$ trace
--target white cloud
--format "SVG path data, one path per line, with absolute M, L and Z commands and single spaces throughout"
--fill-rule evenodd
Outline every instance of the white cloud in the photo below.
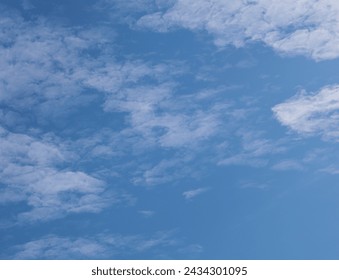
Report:
M 328 167 L 320 169 L 320 170 L 318 171 L 323 172 L 333 175 L 338 175 L 339 173 L 339 168 L 336 166 L 328 166 Z
M 29 126 L 25 121 L 28 117 L 37 118 L 46 124 L 57 119 L 56 115 L 68 110 L 73 110 L 91 101 L 94 94 L 101 94 L 103 113 L 124 113 L 125 125 L 120 131 L 114 131 L 106 140 L 96 136 L 91 139 L 83 139 L 75 140 L 72 149 L 76 151 L 83 149 L 86 154 L 101 158 L 111 158 L 137 151 L 139 154 L 154 148 L 169 149 L 186 149 L 188 153 L 198 153 L 204 149 L 202 143 L 215 137 L 221 137 L 225 133 L 221 128 L 225 123 L 225 116 L 229 121 L 237 112 L 222 98 L 224 103 L 220 103 L 222 93 L 235 88 L 208 89 L 188 93 L 178 85 L 175 78 L 183 74 L 183 65 L 177 62 L 153 63 L 132 59 L 116 59 L 111 34 L 106 35 L 101 27 L 97 29 L 72 28 L 50 23 L 46 19 L 26 20 L 17 14 L 2 10 L 2 18 L 3 24 L 0 28 L 0 33 L 4 34 L 8 29 L 11 36 L 2 36 L 6 40 L 0 47 L 0 68 L 8 70 L 0 72 L 0 102 L 10 109 L 0 111 L 0 121 L 6 128 L 19 127 L 20 123 Z M 140 182 L 159 182 L 163 177 L 160 170 L 181 169 L 169 162 L 186 163 L 194 157 L 187 159 L 170 159 L 155 163 L 151 163 L 145 168 Z M 20 155 L 26 160 L 31 157 L 36 161 L 47 161 L 43 157 L 49 153 L 39 154 L 38 142 Z M 148 5 L 149 1 L 127 4 L 122 1 L 117 1 L 116 6 L 136 6 L 141 5 L 141 9 Z M 59 156 L 50 146 L 50 160 L 55 161 Z M 154 7 L 164 9 L 169 5 L 158 1 Z M 49 170 L 39 169 L 47 174 L 54 172 L 55 166 L 49 166 Z M 61 182 L 64 174 L 54 178 Z M 64 164 L 68 160 L 60 159 L 60 163 Z M 81 176 L 75 171 L 72 176 Z M 87 159 L 81 158 L 82 162 L 89 159 L 88 155 Z M 31 153 L 29 157 L 25 153 Z M 96 55 L 92 56 L 93 51 Z
M 172 7 L 164 11 L 159 10 L 141 17 L 137 23 L 138 27 L 145 27 L 164 32 L 180 27 L 195 31 L 205 30 L 214 36 L 216 45 L 223 46 L 230 44 L 240 47 L 249 42 L 261 41 L 279 52 L 289 54 L 302 54 L 317 60 L 333 59 L 339 57 L 339 6 L 336 0 L 300 0 L 296 1 L 290 0 L 285 1 L 273 0 L 239 1 L 241 0 L 232 1 L 214 0 L 210 1 L 198 0 L 177 0 Z
M 177 108 L 177 98 L 173 93 L 175 86 L 171 79 L 180 73 L 180 67 L 173 63 L 161 64 L 147 63 L 141 60 L 123 59 L 117 62 L 112 47 L 106 47 L 113 42 L 104 35 L 100 26 L 97 30 L 65 27 L 41 18 L 30 21 L 16 13 L 1 9 L 2 21 L 0 35 L 3 40 L 0 46 L 0 68 L 6 70 L 0 71 L 0 102 L 6 109 L 0 110 L 0 124 L 9 130 L 26 131 L 28 126 L 35 126 L 42 122 L 49 125 L 51 121 L 58 121 L 58 115 L 68 110 L 73 110 L 92 100 L 84 98 L 90 94 L 102 94 L 104 112 L 125 112 L 126 125 L 121 131 L 112 133 L 111 139 L 94 139 L 90 145 L 91 155 L 98 157 L 113 157 L 135 149 L 143 150 L 155 147 L 176 148 L 193 146 L 192 142 L 197 143 L 214 135 L 218 121 L 215 110 L 204 112 L 198 108 L 186 113 L 182 111 L 188 105 L 192 106 L 190 98 L 183 100 L 181 107 Z M 77 192 L 80 196 L 79 188 L 88 188 L 87 194 L 98 196 L 104 183 L 87 174 L 67 169 L 72 152 L 62 153 L 59 146 L 43 141 L 35 140 L 23 133 L 9 133 L 1 139 L 3 164 L 2 181 L 12 188 L 19 186 L 30 186 L 18 197 L 11 196 L 13 201 L 23 197 L 29 197 L 35 189 L 44 190 L 43 186 L 52 184 L 58 194 L 64 192 Z M 83 148 L 76 145 L 85 141 L 75 140 L 71 148 L 75 153 Z M 14 192 L 8 192 L 1 201 L 10 200 L 9 195 Z M 55 195 L 53 203 L 60 204 L 59 195 Z M 39 207 L 34 213 L 44 213 Z M 63 207 L 69 211 L 73 206 Z M 92 181 L 84 176 L 89 176 Z M 96 53 L 95 57 L 90 53 Z
M 1 19 L 0 32 L 0 89 L 0 104 L 5 105 L 6 110 L 0 109 L 0 121 L 4 125 L 13 125 L 13 114 L 19 114 L 22 118 L 21 122 L 25 124 L 25 119 L 37 119 L 38 123 L 48 123 L 51 119 L 55 121 L 58 116 L 87 104 L 95 98 L 100 92 L 102 96 L 108 93 L 108 99 L 104 105 L 104 109 L 117 110 L 117 106 L 112 105 L 110 95 L 116 95 L 115 100 L 122 98 L 118 93 L 123 87 L 128 91 L 133 91 L 137 83 L 143 85 L 142 80 L 146 78 L 154 83 L 161 82 L 171 68 L 172 74 L 176 73 L 175 69 L 163 64 L 156 65 L 139 60 L 127 59 L 118 62 L 114 50 L 114 32 L 100 26 L 95 29 L 80 27 L 66 27 L 42 18 L 27 20 L 17 13 L 0 8 Z M 123 100 L 120 100 L 120 105 L 123 106 Z
M 155 212 L 150 210 L 140 210 L 139 212 L 143 217 L 148 218 L 153 217 L 155 214 Z
M 182 195 L 183 195 L 185 199 L 190 200 L 194 198 L 199 195 L 200 195 L 205 192 L 209 190 L 206 188 L 196 188 L 198 189 L 194 189 L 187 191 L 183 192 Z
M 303 170 L 304 168 L 302 164 L 295 160 L 284 160 L 277 163 L 272 166 L 272 169 L 281 171 L 292 170 Z
M 154 185 L 158 185 L 172 181 L 177 179 L 180 177 L 187 175 L 187 172 L 184 170 L 183 165 L 191 160 L 191 158 L 177 158 L 173 157 L 170 159 L 163 159 L 155 164 L 154 166 L 148 167 L 150 166 L 140 167 L 133 181 L 136 184 L 144 184 L 150 186 Z
M 149 252 L 158 248 L 166 248 L 178 246 L 177 242 L 174 237 L 172 232 L 163 231 L 161 232 L 157 232 L 151 236 L 133 235 L 107 234 L 98 234 L 94 236 L 87 236 L 76 238 L 63 237 L 55 235 L 48 235 L 36 240 L 30 241 L 21 245 L 13 247 L 14 254 L 13 259 L 102 259 L 120 256 L 127 256 L 133 253 L 133 254 Z
M 77 53 L 90 48 L 93 43 L 80 33 L 66 28 L 54 27 L 49 25 L 43 21 L 31 22 L 24 21 L 19 15 L 12 13 L 10 17 L 2 10 L 2 23 L 0 33 L 4 37 L 0 46 L 1 69 L 0 74 L 1 79 L 0 88 L 0 101 L 5 103 L 10 102 L 12 106 L 19 108 L 24 108 L 31 107 L 41 102 L 73 96 L 79 94 L 79 87 L 74 72 L 78 72 L 84 61 Z
M 237 148 L 239 152 L 234 152 L 234 150 L 229 148 L 230 152 L 226 151 L 226 156 L 222 155 L 223 158 L 219 160 L 218 165 L 246 165 L 254 167 L 262 167 L 267 165 L 268 161 L 268 156 L 279 153 L 283 152 L 286 148 L 282 145 L 281 141 L 274 141 L 270 139 L 266 139 L 261 135 L 262 133 L 249 130 L 246 131 L 242 129 L 237 131 L 237 133 L 241 139 L 240 143 L 240 147 Z M 225 154 L 225 152 L 222 153 Z
M 222 114 L 225 108 L 217 104 L 217 101 L 213 99 L 207 107 L 206 102 L 199 92 L 192 94 L 187 94 L 183 93 L 179 95 L 179 90 L 173 82 L 169 81 L 163 81 L 157 81 L 144 85 L 130 86 L 120 90 L 119 92 L 111 92 L 108 96 L 104 105 L 105 112 L 124 112 L 128 113 L 126 120 L 127 127 L 120 132 L 120 136 L 124 138 L 135 139 L 135 145 L 141 145 L 143 150 L 147 147 L 178 148 L 184 148 L 193 149 L 202 142 L 212 137 L 216 134 L 221 123 Z M 171 72 L 171 69 L 167 69 L 166 72 Z
M 269 188 L 272 184 L 270 182 L 266 182 L 248 181 L 242 181 L 244 182 L 240 182 L 240 188 L 245 189 L 254 189 L 263 190 Z
M 323 88 L 318 92 L 309 94 L 303 91 L 290 99 L 273 107 L 272 109 L 276 117 L 280 123 L 301 134 L 308 135 L 321 135 L 326 138 L 333 139 L 338 139 L 339 135 L 339 128 L 338 124 L 339 116 L 338 112 L 339 106 L 339 88 L 338 84 L 333 86 L 327 86 Z
M 20 120 L 25 124 L 25 113 L 30 117 L 37 117 L 39 122 L 48 123 L 49 119 L 56 120 L 58 115 L 83 105 L 91 101 L 95 93 L 101 93 L 104 98 L 103 108 L 105 112 L 128 112 L 126 120 L 130 127 L 124 133 L 129 131 L 133 134 L 141 136 L 154 144 L 166 147 L 177 147 L 189 145 L 193 140 L 197 141 L 205 139 L 214 133 L 217 123 L 215 112 L 204 112 L 196 110 L 189 114 L 182 113 L 182 108 L 192 102 L 188 99 L 180 101 L 185 102 L 181 109 L 176 108 L 178 103 L 174 95 L 175 85 L 172 79 L 181 73 L 180 67 L 174 63 L 160 64 L 149 63 L 139 60 L 126 59 L 122 62 L 117 62 L 113 53 L 107 54 L 105 50 L 110 41 L 103 35 L 103 31 L 99 28 L 95 30 L 86 30 L 79 28 L 70 28 L 49 24 L 47 20 L 26 21 L 19 15 L 14 13 L 9 16 L 8 12 L 2 11 L 3 17 L 3 24 L 0 28 L 0 35 L 10 29 L 9 36 L 4 36 L 5 41 L 0 47 L 0 68 L 5 70 L 0 72 L 0 102 L 10 109 L 0 111 L 0 122 L 7 127 L 16 124 L 11 116 L 19 112 L 24 117 Z M 105 147 L 96 148 L 96 154 L 104 154 L 108 151 Z M 90 56 L 93 50 L 100 54 L 95 57 Z M 92 96 L 87 93 L 90 88 Z M 157 135 L 160 130 L 165 132 Z
M 94 5 L 94 9 L 103 12 L 101 15 L 105 15 L 114 20 L 114 22 L 121 21 L 128 24 L 132 26 L 135 19 L 133 18 L 137 15 L 154 12 L 159 9 L 164 9 L 169 7 L 173 4 L 174 0 L 137 0 L 133 1 L 117 0 L 98 0 L 96 4 Z
M 3 24 L 0 28 L 0 33 L 5 41 L 0 47 L 0 68 L 8 70 L 0 72 L 0 102 L 10 109 L 0 111 L 0 120 L 6 128 L 19 127 L 18 123 L 24 123 L 25 117 L 37 114 L 45 122 L 58 119 L 54 115 L 71 108 L 77 108 L 90 101 L 93 95 L 98 95 L 102 101 L 103 114 L 123 113 L 124 125 L 119 131 L 111 131 L 102 137 L 95 132 L 95 136 L 76 140 L 70 145 L 75 155 L 80 150 L 83 156 L 71 155 L 79 159 L 76 164 L 94 162 L 98 159 L 118 158 L 122 162 L 134 154 L 146 155 L 152 148 L 162 152 L 175 151 L 170 156 L 156 162 L 141 157 L 134 163 L 138 170 L 130 176 L 134 183 L 152 185 L 168 182 L 192 173 L 192 165 L 196 155 L 210 149 L 210 145 L 203 145 L 207 141 L 224 142 L 230 124 L 246 117 L 246 109 L 236 109 L 229 104 L 223 92 L 237 89 L 233 87 L 206 88 L 201 91 L 187 93 L 185 87 L 180 87 L 175 78 L 183 74 L 183 65 L 177 62 L 154 63 L 128 58 L 116 58 L 111 33 L 105 34 L 101 26 L 95 30 L 62 26 L 42 18 L 30 21 L 26 20 L 18 14 L 1 11 Z M 39 198 L 32 195 L 34 191 L 44 193 L 46 201 L 50 201 L 50 205 L 65 205 L 58 214 L 80 211 L 98 211 L 107 205 L 103 196 L 116 197 L 112 194 L 106 194 L 103 181 L 87 173 L 69 169 L 71 153 L 63 153 L 58 145 L 47 145 L 48 141 L 35 141 L 28 138 L 32 143 L 11 148 L 16 154 L 5 157 L 17 157 L 17 162 L 11 161 L 3 180 L 12 188 L 23 185 L 28 186 L 21 196 L 14 197 L 12 192 L 7 192 L 6 199 L 16 201 L 21 197 L 30 198 L 29 202 L 35 212 L 29 214 L 44 219 L 41 213 L 50 213 L 42 210 L 43 204 Z M 250 148 L 248 144 L 244 144 L 245 151 L 240 157 L 247 161 L 250 156 L 256 160 L 264 154 L 263 149 L 270 149 L 271 144 L 264 141 L 254 140 L 252 144 L 258 146 Z M 128 9 L 132 7 L 145 11 L 149 2 L 127 3 L 118 0 L 116 4 Z M 151 9 L 168 9 L 168 3 L 157 1 Z M 54 185 L 55 194 L 44 191 L 44 185 Z M 192 8 L 204 8 L 204 2 L 195 1 Z M 60 196 L 64 193 L 72 193 L 69 197 L 70 205 Z M 85 206 L 75 204 L 74 192 L 79 199 Z M 110 173 L 117 174 L 122 170 L 118 167 Z M 230 10 L 238 9 L 236 1 L 232 6 Z M 212 7 L 213 13 L 218 12 L 219 6 Z M 13 144 L 24 140 L 13 139 Z M 224 158 L 223 164 L 227 164 L 228 159 Z M 221 13 L 230 9 L 222 8 Z M 131 174 L 124 171 L 120 174 Z M 198 25 L 198 20 L 192 26 Z
M 13 258 L 16 259 L 61 259 L 94 258 L 105 253 L 107 249 L 101 244 L 93 240 L 85 238 L 72 239 L 66 238 L 50 235 L 38 240 L 31 241 L 24 244 L 16 247 L 17 251 L 18 251 Z
M 243 153 L 239 153 L 241 154 L 236 154 L 225 158 L 219 161 L 218 164 L 221 165 L 242 165 L 256 167 L 263 167 L 267 165 L 268 160 L 264 158 L 260 158 L 252 157 L 252 155 Z
M 58 167 L 75 159 L 73 154 L 60 144 L 51 140 L 37 139 L 27 135 L 9 132 L 0 127 L 0 145 L 2 148 L 0 151 L 0 182 L 2 191 L 0 197 L 0 203 L 5 204 L 23 202 L 27 204 L 30 210 L 18 213 L 17 219 L 19 223 L 47 220 L 61 217 L 70 213 L 89 212 L 98 212 L 107 207 L 122 200 L 126 202 L 128 200 L 112 192 L 107 191 L 104 182 L 92 176 L 81 171 L 76 171 L 64 170 Z

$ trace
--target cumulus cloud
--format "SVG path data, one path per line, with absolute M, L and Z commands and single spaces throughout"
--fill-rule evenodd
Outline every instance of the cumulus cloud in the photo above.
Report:
M 214 36 L 214 43 L 219 46 L 233 45 L 237 47 L 241 47 L 250 42 L 262 42 L 281 53 L 305 55 L 316 60 L 333 59 L 339 57 L 339 4 L 333 0 L 316 1 L 318 0 L 281 1 L 277 0 L 235 1 L 214 0 L 210 1 L 198 0 L 178 0 L 168 9 L 156 11 L 140 18 L 137 23 L 138 27 L 149 28 L 161 32 L 166 32 L 180 27 L 195 31 L 206 31 Z
M 276 117 L 281 124 L 288 127 L 295 132 L 306 135 L 321 135 L 326 138 L 333 139 L 338 139 L 339 133 L 338 121 L 339 117 L 338 111 L 339 107 L 339 85 L 334 85 L 332 86 L 327 86 L 319 90 L 318 92 L 309 94 L 303 91 L 288 100 L 273 107 L 272 109 Z

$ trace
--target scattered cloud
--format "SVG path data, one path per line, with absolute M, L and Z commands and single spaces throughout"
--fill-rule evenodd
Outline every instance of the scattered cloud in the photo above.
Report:
M 113 0 L 100 0 L 94 5 L 94 9 L 103 12 L 102 14 L 114 19 L 116 21 L 118 20 L 131 26 L 135 23 L 135 17 L 150 13 L 157 11 L 159 9 L 165 9 L 171 6 L 175 2 L 172 0 L 139 0 L 135 1 Z
M 192 157 L 180 157 L 176 158 L 175 156 L 169 159 L 163 159 L 152 166 L 144 166 L 140 167 L 138 171 L 137 171 L 133 180 L 134 184 L 150 186 L 158 185 L 170 182 L 179 178 L 187 176 L 191 170 L 186 164 L 192 161 Z
M 12 259 L 98 259 L 102 259 L 115 257 L 126 257 L 132 254 L 142 254 L 162 248 L 175 248 L 179 245 L 172 232 L 164 231 L 156 232 L 154 235 L 147 237 L 140 235 L 101 234 L 98 234 L 94 236 L 86 236 L 78 238 L 72 238 L 53 235 L 48 235 L 36 240 L 31 241 L 11 248 L 15 252 Z
M 26 21 L 18 14 L 1 10 L 2 20 L 0 31 L 2 38 L 0 46 L 1 69 L 5 69 L 0 72 L 1 81 L 0 86 L 1 90 L 0 101 L 3 104 L 10 104 L 10 108 L 22 109 L 35 106 L 48 101 L 57 101 L 61 98 L 67 99 L 78 95 L 81 88 L 79 86 L 79 77 L 84 66 L 89 67 L 88 62 L 78 53 L 85 52 L 94 47 L 94 42 L 89 39 L 91 35 L 91 31 L 79 30 L 75 30 L 49 25 L 47 22 L 42 20 L 34 22 Z M 100 41 L 97 34 L 96 39 Z
M 0 152 L 0 185 L 2 183 L 0 199 L 0 204 L 17 203 L 22 202 L 27 204 L 30 210 L 18 214 L 17 218 L 19 223 L 49 220 L 61 217 L 71 213 L 90 212 L 100 212 L 101 210 L 114 204 L 123 199 L 113 192 L 106 190 L 105 182 L 94 177 L 82 171 L 73 171 L 65 169 L 62 166 L 75 159 L 75 156 L 60 144 L 51 140 L 43 139 L 38 139 L 24 134 L 12 133 L 1 127 L 0 138 L 0 144 L 3 148 Z
M 71 259 L 94 258 L 97 256 L 103 256 L 107 249 L 100 243 L 90 239 L 84 238 L 73 239 L 60 237 L 52 235 L 48 235 L 38 240 L 31 241 L 24 244 L 16 246 L 17 253 L 14 255 L 13 259 Z
M 227 156 L 227 150 L 226 152 L 226 156 L 219 160 L 218 165 L 246 165 L 256 167 L 262 167 L 267 165 L 269 156 L 280 153 L 284 152 L 286 148 L 282 145 L 281 141 L 274 141 L 270 139 L 265 139 L 261 134 L 263 133 L 252 131 L 238 130 L 237 134 L 238 134 L 241 139 L 240 143 L 240 147 L 237 148 L 239 152 L 235 152 L 232 148 L 229 156 Z
M 208 139 L 215 133 L 220 123 L 220 108 L 211 106 L 204 109 L 199 101 L 200 95 L 194 96 L 190 95 L 178 97 L 173 84 L 169 83 L 165 83 L 154 86 L 141 86 L 122 90 L 117 94 L 112 94 L 106 101 L 104 107 L 106 111 L 120 111 L 129 113 L 129 125 L 132 132 L 142 136 L 143 141 L 147 141 L 147 145 L 157 145 L 163 147 L 170 147 L 175 148 L 188 147 L 195 143 Z
M 136 207 L 120 213 L 131 214 L 131 222 L 126 224 L 124 216 L 111 223 L 110 207 L 125 205 L 132 206 L 136 199 L 124 191 L 135 193 L 144 204 L 149 200 L 148 193 L 133 188 L 133 184 L 145 187 L 162 185 L 166 187 L 191 186 L 175 198 L 179 204 L 192 201 L 212 190 L 195 184 L 201 177 L 209 178 L 215 173 L 232 172 L 231 165 L 238 165 L 229 187 L 265 189 L 276 184 L 277 195 L 281 179 L 274 184 L 268 178 L 285 175 L 272 171 L 302 170 L 309 173 L 314 170 L 339 175 L 335 143 L 321 143 L 327 147 L 302 143 L 281 134 L 266 105 L 277 99 L 279 86 L 294 87 L 297 82 L 285 71 L 283 58 L 261 61 L 263 55 L 273 56 L 266 48 L 271 48 L 282 55 L 302 55 L 318 61 L 339 58 L 339 5 L 333 0 L 247 0 L 226 1 L 222 0 L 98 0 L 88 20 L 84 15 L 92 11 L 92 5 L 79 10 L 75 4 L 65 14 L 67 3 L 57 12 L 46 13 L 50 6 L 40 6 L 38 1 L 23 0 L 9 6 L 19 8 L 22 14 L 0 5 L 0 206 L 4 209 L 0 226 L 9 242 L 14 242 L 22 227 L 28 231 L 20 237 L 22 244 L 11 248 L 3 242 L 0 257 L 19 259 L 77 259 L 151 257 L 189 256 L 194 259 L 205 250 L 198 242 L 211 243 L 208 236 L 191 244 L 166 231 L 145 235 L 142 230 L 152 231 L 156 225 L 150 222 L 168 223 L 161 216 L 162 211 Z M 302 136 L 319 135 L 324 139 L 338 141 L 339 85 L 331 85 L 312 93 L 302 91 L 272 108 L 275 118 L 283 125 Z M 183 31 L 167 36 L 146 31 L 169 32 L 183 28 L 213 39 L 216 47 L 204 43 L 200 45 Z M 37 236 L 41 231 L 71 233 L 72 229 L 52 220 L 62 218 L 67 225 L 74 220 L 80 225 L 81 236 L 55 235 Z M 135 228 L 135 233 L 124 235 L 107 233 L 106 229 L 118 225 L 122 231 L 131 230 L 142 221 L 149 222 L 149 229 Z M 191 234 L 193 228 L 178 221 L 177 225 Z M 96 227 L 90 224 L 91 215 L 99 213 Z M 313 62 L 314 70 L 303 74 L 313 77 L 318 69 Z M 288 60 L 288 63 L 301 63 L 305 60 Z M 280 72 L 266 75 L 273 68 Z M 230 44 L 229 52 L 221 51 Z M 261 170 L 246 167 L 267 167 Z M 249 45 L 255 47 L 238 50 Z
M 57 121 L 60 114 L 81 108 L 95 99 L 99 100 L 96 109 L 104 119 L 111 114 L 120 114 L 125 124 L 117 130 L 99 127 L 105 132 L 87 136 L 94 131 L 82 132 L 81 139 L 72 139 L 68 149 L 78 158 L 77 166 L 90 161 L 119 158 L 121 162 L 130 160 L 131 155 L 146 155 L 134 164 L 139 165 L 131 176 L 133 183 L 151 185 L 164 183 L 192 173 L 188 165 L 195 159 L 195 155 L 201 153 L 208 148 L 204 143 L 209 140 L 225 142 L 226 127 L 237 119 L 244 118 L 246 110 L 238 109 L 227 101 L 228 96 L 223 93 L 239 89 L 240 85 L 214 88 L 208 87 L 188 92 L 180 86 L 180 77 L 187 75 L 182 69 L 182 65 L 171 61 L 155 63 L 131 58 L 117 58 L 114 46 L 115 36 L 106 33 L 103 27 L 96 28 L 66 27 L 62 25 L 52 24 L 43 18 L 28 20 L 17 13 L 2 10 L 4 24 L 0 28 L 1 34 L 9 34 L 0 46 L 1 68 L 8 70 L 0 72 L 1 87 L 0 102 L 7 110 L 0 110 L 0 124 L 10 131 L 23 125 L 25 133 L 42 122 L 48 127 L 51 121 Z M 50 159 L 54 164 L 39 166 L 40 178 L 25 182 L 22 176 L 22 185 L 32 186 L 47 184 L 47 175 L 57 186 L 67 178 L 72 182 L 89 182 L 97 186 L 90 191 L 94 202 L 104 188 L 105 175 L 99 179 L 89 174 L 67 169 L 68 159 L 59 159 L 56 154 Z M 144 160 L 149 150 L 157 150 L 163 152 L 174 151 L 171 156 L 155 161 Z M 150 1 L 127 4 L 122 1 L 116 1 L 114 5 L 119 5 L 125 9 L 135 5 L 142 9 L 150 5 Z M 26 153 L 36 153 L 33 146 L 19 156 L 26 160 Z M 167 9 L 169 5 L 158 1 L 155 8 Z M 22 172 L 33 166 L 14 166 Z M 100 206 L 81 208 L 96 211 Z M 247 67 L 249 62 L 244 61 L 238 66 Z M 121 170 L 117 167 L 112 173 L 118 174 Z M 36 171 L 27 171 L 36 176 Z M 84 176 L 88 176 L 94 180 L 87 180 Z M 52 145 L 49 149 L 59 150 Z M 43 152 L 40 157 L 46 156 L 47 152 Z M 12 197 L 16 202 L 20 197 Z M 79 209 L 72 206 L 66 209 Z M 110 1 L 102 1 L 108 5 Z M 59 163 L 63 168 L 56 167 Z M 70 186 L 67 191 L 73 191 Z
M 29 119 L 31 123 L 48 123 L 52 120 L 56 121 L 60 115 L 76 110 L 96 99 L 104 99 L 103 110 L 108 111 L 128 111 L 133 110 L 133 106 L 147 106 L 148 98 L 156 98 L 162 88 L 169 90 L 171 86 L 161 85 L 171 71 L 173 76 L 177 72 L 174 65 L 157 64 L 129 58 L 118 60 L 115 50 L 115 41 L 114 31 L 109 32 L 103 25 L 95 28 L 75 27 L 66 27 L 42 18 L 28 20 L 23 18 L 20 14 L 13 11 L 9 11 L 1 7 L 0 11 L 2 18 L 0 30 L 0 68 L 4 69 L 0 73 L 0 104 L 3 106 L 0 111 L 0 122 L 8 127 L 13 126 L 13 115 L 19 115 L 23 123 Z M 155 84 L 160 84 L 156 93 L 153 88 Z M 129 97 L 134 98 L 140 96 L 133 102 Z M 142 108 L 134 108 L 136 110 L 142 111 Z M 153 103 L 157 100 L 149 100 Z M 103 109 L 98 106 L 98 110 Z
M 176 0 L 169 9 L 160 9 L 143 16 L 138 20 L 137 25 L 142 28 L 148 28 L 161 32 L 166 32 L 180 27 L 195 31 L 206 31 L 214 36 L 215 45 L 222 47 L 230 44 L 239 47 L 251 42 L 262 42 L 280 52 L 287 54 L 302 54 L 317 60 L 333 59 L 339 57 L 339 16 L 339 7 L 336 1 L 332 0 L 316 1 L 305 0 L 297 1 L 290 0 L 282 2 L 277 0 L 235 1 L 214 0 L 210 1 L 198 0 Z
M 338 112 L 339 106 L 339 86 L 337 85 L 323 87 L 319 92 L 308 94 L 304 91 L 302 91 L 295 96 L 286 101 L 275 106 L 272 109 L 278 121 L 283 125 L 298 133 L 305 135 L 320 135 L 327 139 L 332 139 L 337 140 L 339 136 L 339 129 L 338 122 L 339 116 Z

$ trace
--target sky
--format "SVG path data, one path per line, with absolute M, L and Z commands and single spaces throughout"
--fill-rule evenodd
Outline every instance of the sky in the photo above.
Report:
M 0 259 L 339 259 L 339 148 L 339 2 L 335 0 L 104 0 L 0 0 Z

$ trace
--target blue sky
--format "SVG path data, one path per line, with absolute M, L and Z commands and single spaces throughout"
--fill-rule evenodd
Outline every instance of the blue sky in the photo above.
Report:
M 338 259 L 339 246 L 338 197 L 339 154 L 338 150 L 339 132 L 339 4 L 333 0 L 299 0 L 295 1 L 261 0 L 245 1 L 207 0 L 91 0 L 53 1 L 31 0 L 0 0 L 0 259 Z

